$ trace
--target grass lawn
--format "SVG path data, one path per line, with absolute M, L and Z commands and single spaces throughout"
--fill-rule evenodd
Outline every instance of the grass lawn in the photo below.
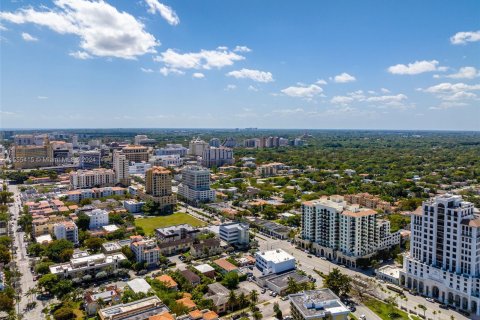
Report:
M 385 303 L 379 300 L 375 299 L 369 299 L 365 301 L 364 300 L 364 304 L 381 318 L 381 319 L 386 320 L 390 320 L 394 319 L 401 320 L 409 320 L 408 314 L 405 312 L 397 308 L 390 309 L 388 305 Z M 396 317 L 391 317 L 388 315 L 392 312 L 398 316 Z
M 134 225 L 142 227 L 146 234 L 149 235 L 153 234 L 155 229 L 158 228 L 181 224 L 189 224 L 193 226 L 203 226 L 206 224 L 200 220 L 185 213 L 178 212 L 173 214 L 165 216 L 160 216 L 144 218 L 136 219 Z

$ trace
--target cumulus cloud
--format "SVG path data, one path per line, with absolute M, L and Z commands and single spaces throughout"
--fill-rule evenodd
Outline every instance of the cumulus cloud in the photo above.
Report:
M 251 52 L 252 50 L 246 46 L 236 46 L 233 51 L 238 52 Z
M 200 52 L 180 53 L 172 49 L 168 49 L 164 52 L 154 58 L 155 61 L 164 63 L 168 68 L 183 69 L 210 69 L 215 68 L 219 69 L 224 67 L 233 65 L 236 61 L 240 61 L 246 58 L 232 51 L 217 49 L 213 50 L 201 50 Z
M 403 64 L 399 64 L 392 66 L 388 67 L 388 72 L 392 74 L 403 75 L 414 75 L 423 73 L 427 72 L 440 71 L 446 71 L 446 67 L 438 66 L 439 62 L 436 60 L 431 60 L 429 61 L 423 60 L 421 61 L 416 61 L 412 63 L 406 64 L 408 65 Z
M 476 31 L 462 32 L 457 33 L 450 38 L 450 42 L 455 45 L 463 44 L 467 44 L 469 42 L 473 42 L 480 41 L 480 30 Z
M 155 53 L 155 47 L 159 45 L 153 35 L 145 31 L 144 25 L 133 16 L 126 12 L 121 12 L 109 4 L 103 1 L 73 0 L 54 0 L 54 8 L 44 8 L 38 10 L 32 7 L 26 7 L 13 12 L 0 12 L 0 20 L 16 24 L 23 24 L 30 23 L 48 28 L 60 34 L 73 34 L 80 38 L 80 48 L 89 55 L 101 57 L 113 57 L 127 59 L 132 59 L 147 53 Z
M 152 14 L 154 14 L 158 12 L 161 16 L 163 18 L 171 25 L 177 25 L 181 22 L 178 16 L 174 10 L 170 7 L 161 3 L 157 0 L 145 0 L 145 1 L 148 6 L 148 12 Z
M 77 51 L 73 52 L 70 52 L 69 55 L 77 59 L 84 60 L 92 58 L 87 52 L 83 51 Z
M 244 68 L 240 70 L 231 71 L 225 75 L 239 79 L 248 79 L 252 80 L 256 82 L 261 82 L 266 83 L 274 81 L 272 74 L 272 73 L 268 72 L 250 69 L 246 69 Z
M 145 73 L 153 73 L 154 71 L 154 70 L 149 68 L 145 68 L 141 67 L 140 70 Z
M 370 106 L 381 107 L 393 107 L 405 109 L 413 106 L 405 104 L 408 97 L 404 94 L 388 95 L 378 95 L 373 91 L 368 91 L 366 95 L 363 90 L 356 90 L 358 91 L 350 92 L 343 96 L 335 96 L 329 101 L 333 104 L 341 105 L 343 106 L 362 103 Z
M 346 83 L 355 81 L 356 79 L 355 77 L 345 72 L 338 75 L 337 75 L 333 78 L 334 82 L 339 83 Z
M 385 88 L 381 88 L 380 91 L 383 93 L 390 93 L 391 91 L 390 90 Z
M 21 34 L 21 35 L 23 39 L 24 40 L 28 42 L 33 42 L 38 41 L 38 38 L 37 38 L 33 36 L 28 33 L 25 32 Z
M 351 97 L 345 96 L 335 96 L 329 101 L 334 104 L 338 104 L 345 105 L 350 103 L 354 101 L 355 100 Z
M 195 73 L 193 73 L 192 77 L 195 78 L 200 79 L 205 78 L 205 75 L 203 73 L 197 72 Z
M 457 101 L 473 100 L 477 100 L 478 96 L 471 91 L 480 91 L 480 84 L 469 85 L 464 83 L 454 83 L 445 82 L 423 89 L 417 89 L 420 91 L 430 93 L 443 100 L 452 102 Z
M 49 98 L 46 96 L 37 96 L 37 99 L 41 100 L 45 100 Z
M 282 93 L 288 96 L 293 97 L 303 98 L 310 99 L 322 93 L 323 89 L 319 86 L 315 84 L 310 84 L 312 85 L 307 85 L 291 86 L 281 90 Z
M 469 66 L 460 68 L 458 72 L 451 74 L 445 76 L 445 77 L 455 79 L 472 79 L 479 76 L 480 74 L 475 67 L 467 67 Z
M 228 84 L 225 89 L 225 91 L 235 90 L 237 87 L 236 85 L 232 84 Z
M 167 76 L 172 74 L 173 75 L 184 75 L 185 73 L 184 71 L 174 68 L 162 67 L 159 71 L 162 75 Z

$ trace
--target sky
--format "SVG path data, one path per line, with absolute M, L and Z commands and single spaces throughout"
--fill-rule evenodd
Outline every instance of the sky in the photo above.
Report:
M 480 1 L 428 1 L 406 0 L 325 1 L 247 0 L 238 1 L 90 0 L 1 0 L 0 9 L 0 128 L 284 128 L 341 129 L 480 130 Z

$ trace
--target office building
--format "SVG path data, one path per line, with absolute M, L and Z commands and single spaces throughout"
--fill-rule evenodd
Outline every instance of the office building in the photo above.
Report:
M 210 170 L 199 166 L 190 165 L 183 168 L 182 171 L 182 182 L 178 186 L 178 195 L 185 199 L 187 201 L 191 203 L 206 202 L 211 202 L 215 201 L 215 190 L 210 189 Z
M 174 207 L 176 203 L 176 195 L 172 193 L 172 176 L 171 172 L 167 169 L 163 167 L 152 167 L 146 171 L 145 178 L 145 192 L 139 190 L 139 195 L 142 200 L 150 199 L 155 202 L 158 206 L 160 211 L 167 212 L 173 212 Z
M 276 274 L 295 269 L 296 262 L 294 257 L 281 249 L 275 249 L 277 250 L 264 251 L 260 251 L 255 254 L 256 266 L 264 275 L 269 274 Z
M 170 155 L 179 155 L 180 157 L 184 157 L 186 156 L 188 152 L 188 148 L 185 147 L 180 144 L 167 144 L 165 147 L 161 148 L 155 150 L 155 155 L 159 156 Z
M 72 258 L 69 262 L 60 264 L 53 265 L 49 267 L 51 273 L 63 278 L 77 278 L 82 279 L 82 277 L 88 274 L 94 277 L 98 272 L 103 271 L 107 272 L 108 275 L 113 274 L 120 266 L 120 262 L 127 259 L 122 253 L 116 253 L 111 255 L 99 254 L 90 255 L 84 251 L 79 253 L 74 253 Z
M 233 154 L 233 150 L 229 148 L 223 147 L 216 148 L 212 147 L 208 147 L 203 151 L 202 158 L 202 165 L 209 168 L 214 166 L 219 167 L 226 165 L 232 165 L 234 162 Z
M 74 190 L 77 189 L 82 189 L 98 187 L 102 187 L 113 186 L 115 183 L 115 174 L 113 170 L 111 169 L 98 168 L 100 169 L 85 170 L 81 170 L 70 172 L 70 189 Z
M 189 144 L 188 153 L 189 155 L 198 156 L 202 156 L 205 150 L 209 148 L 209 144 L 199 138 L 194 138 L 196 139 L 192 139 Z
M 113 169 L 115 173 L 115 179 L 116 183 L 118 183 L 124 186 L 128 186 L 130 184 L 129 169 L 129 162 L 125 154 L 117 150 L 116 149 L 113 153 Z
M 195 228 L 188 224 L 181 224 L 177 225 L 163 228 L 156 228 L 155 232 L 157 239 L 162 243 L 167 242 L 171 242 L 179 240 L 188 239 L 195 239 L 201 231 L 197 228 Z
M 304 292 L 289 295 L 291 314 L 294 320 L 321 320 L 326 319 L 343 320 L 347 320 L 350 310 L 341 302 L 340 298 L 333 293 L 330 289 L 317 289 L 319 290 L 302 291 Z
M 220 239 L 230 244 L 238 247 L 245 246 L 249 246 L 249 225 L 245 223 L 238 223 L 235 222 L 231 223 L 225 223 L 219 226 L 219 235 Z
M 65 239 L 73 243 L 74 244 L 78 244 L 79 240 L 78 239 L 78 229 L 75 223 L 71 221 L 63 221 L 65 222 L 60 222 L 55 224 L 53 230 L 54 228 L 54 233 L 57 239 Z
M 349 205 L 339 196 L 331 196 L 330 199 L 326 198 L 311 201 L 307 201 L 302 204 L 302 217 L 301 222 L 302 230 L 300 243 L 302 247 L 308 248 L 315 253 L 346 265 L 356 267 L 358 259 L 367 259 L 373 257 L 378 251 L 387 249 L 400 244 L 401 237 L 399 232 L 390 233 L 390 222 L 378 218 L 377 212 L 371 209 L 361 208 L 357 205 Z
M 90 217 L 89 228 L 91 230 L 93 230 L 98 229 L 109 224 L 109 216 L 107 211 L 106 210 L 98 209 L 94 209 L 94 210 L 86 212 L 85 214 Z
M 476 315 L 480 316 L 480 217 L 476 212 L 473 204 L 463 200 L 461 196 L 446 194 L 426 200 L 411 216 L 411 235 L 410 252 L 404 256 L 403 269 L 400 273 L 400 284 L 418 293 L 435 299 L 441 302 Z
M 79 152 L 79 168 L 83 170 L 88 170 L 98 168 L 100 167 L 101 159 L 101 152 L 98 150 L 92 150 L 90 151 L 85 151 Z
M 210 138 L 209 145 L 212 147 L 218 147 L 216 148 L 220 147 L 221 143 L 219 139 L 217 138 L 212 138 L 211 140 Z
M 125 155 L 128 162 L 148 162 L 149 158 L 148 148 L 144 146 L 129 145 L 129 146 L 124 147 L 121 152 Z
M 102 320 L 146 320 L 160 313 L 164 314 L 169 311 L 162 301 L 156 296 L 151 296 L 146 298 L 131 302 L 129 303 L 119 304 L 98 310 L 98 317 Z
M 140 162 L 138 163 L 131 163 L 130 167 L 129 165 L 128 168 L 128 173 L 131 174 L 145 175 L 146 171 L 152 167 L 152 163 Z

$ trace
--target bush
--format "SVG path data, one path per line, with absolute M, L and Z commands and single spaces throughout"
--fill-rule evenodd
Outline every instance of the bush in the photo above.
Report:
M 66 307 L 61 307 L 53 313 L 53 316 L 55 320 L 66 320 L 75 319 L 76 317 L 74 313 L 72 308 Z

